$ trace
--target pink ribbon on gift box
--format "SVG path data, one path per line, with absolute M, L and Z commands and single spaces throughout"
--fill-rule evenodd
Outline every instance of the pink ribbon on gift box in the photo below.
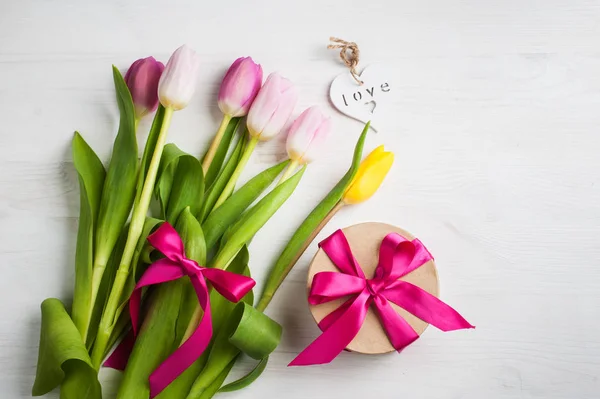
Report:
M 193 286 L 204 314 L 198 326 L 191 336 L 149 376 L 150 397 L 154 398 L 200 357 L 209 344 L 213 334 L 209 295 L 209 291 L 206 281 L 210 282 L 215 289 L 229 301 L 238 302 L 254 287 L 255 281 L 248 277 L 229 272 L 224 270 L 201 267 L 194 260 L 188 259 L 185 255 L 184 244 L 176 231 L 169 223 L 165 222 L 148 239 L 151 245 L 166 256 L 148 267 L 137 284 L 129 299 L 129 306 L 133 329 L 133 336 L 127 337 L 106 362 L 106 366 L 121 369 L 126 365 L 139 325 L 139 315 L 142 292 L 142 288 L 149 286 L 179 279 L 188 275 Z
M 431 294 L 408 282 L 399 279 L 433 259 L 431 255 L 422 243 L 417 239 L 411 241 L 396 233 L 387 234 L 380 245 L 379 262 L 373 279 L 367 279 L 351 251 L 348 241 L 340 229 L 318 244 L 341 272 L 319 272 L 314 276 L 308 301 L 312 305 L 317 305 L 347 296 L 351 296 L 345 303 L 323 319 L 319 324 L 323 333 L 291 362 L 289 366 L 302 366 L 329 363 L 346 348 L 358 333 L 366 317 L 368 309 L 373 306 L 393 347 L 399 352 L 420 337 L 416 331 L 396 311 L 389 302 L 393 303 L 426 322 L 444 331 L 475 328 L 452 308 Z

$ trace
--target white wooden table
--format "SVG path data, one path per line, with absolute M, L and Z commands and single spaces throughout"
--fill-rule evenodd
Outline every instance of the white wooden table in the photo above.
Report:
M 383 142 L 398 158 L 383 188 L 370 202 L 342 211 L 318 238 L 322 239 L 336 228 L 364 221 L 384 221 L 401 226 L 421 238 L 436 256 L 444 299 L 477 325 L 477 330 L 444 334 L 432 328 L 400 355 L 369 357 L 345 353 L 329 366 L 289 369 L 285 365 L 319 333 L 305 305 L 305 269 L 317 246 L 313 244 L 289 277 L 268 313 L 285 326 L 284 338 L 263 377 L 250 388 L 222 398 L 290 398 L 551 399 L 592 399 L 600 396 L 600 2 L 592 0 L 498 1 L 456 0 L 320 1 L 80 1 L 4 0 L 0 6 L 0 306 L 0 398 L 28 398 L 35 371 L 40 320 L 39 304 L 46 297 L 59 297 L 69 303 L 73 284 L 73 263 L 78 210 L 78 190 L 68 145 L 76 128 L 106 160 L 116 131 L 117 117 L 110 71 L 111 62 L 124 69 L 136 58 L 152 55 L 165 61 L 172 50 L 186 42 L 199 52 L 203 63 L 197 94 L 189 108 L 175 116 L 170 139 L 189 152 L 201 154 L 218 123 L 216 95 L 223 71 L 238 56 L 251 55 L 269 72 L 278 70 L 300 86 L 301 98 L 297 111 L 318 103 L 332 113 L 336 127 L 329 154 L 311 166 L 294 196 L 252 242 L 251 266 L 259 282 L 298 223 L 346 170 L 361 125 L 333 111 L 327 97 L 329 82 L 345 70 L 327 44 L 330 34 L 358 42 L 362 52 L 361 66 L 380 61 L 391 65 L 397 72 L 393 113 L 386 116 L 386 129 L 368 137 L 367 150 Z M 284 155 L 282 139 L 260 147 L 244 175 L 246 179 Z M 114 373 L 103 373 L 108 398 L 112 397 Z

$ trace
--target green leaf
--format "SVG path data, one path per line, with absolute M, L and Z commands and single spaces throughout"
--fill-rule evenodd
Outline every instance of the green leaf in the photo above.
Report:
M 241 378 L 226 385 L 221 387 L 218 391 L 219 393 L 226 392 L 231 392 L 243 389 L 253 383 L 265 370 L 268 363 L 269 358 L 268 356 L 261 359 L 257 365 L 247 374 Z M 229 372 L 230 368 L 223 371 Z
M 205 194 L 205 198 L 199 218 L 200 222 L 204 222 L 213 208 L 222 192 L 235 170 L 241 157 L 242 151 L 245 145 L 245 135 L 238 140 L 233 151 L 223 169 L 214 182 L 210 185 Z
M 163 122 L 165 112 L 165 108 L 160 104 L 159 104 L 152 123 L 148 136 L 141 161 L 140 170 L 138 177 L 136 189 L 135 203 L 138 203 L 140 198 L 144 183 L 151 161 L 152 156 L 154 152 L 158 138 Z
M 355 147 L 352 163 L 348 171 L 336 185 L 327 195 L 311 212 L 296 231 L 280 255 L 268 276 L 260 301 L 257 306 L 257 309 L 264 310 L 270 301 L 275 292 L 279 287 L 298 259 L 310 243 L 310 238 L 313 232 L 341 199 L 346 189 L 352 181 L 358 170 L 361 161 L 364 144 L 369 128 L 369 123 L 367 123 L 364 128 Z
M 298 184 L 305 170 L 305 166 L 301 170 L 284 182 L 276 187 L 243 215 L 232 228 L 231 234 L 222 246 L 212 262 L 212 267 L 225 269 L 231 260 L 237 253 L 274 214 L 289 197 L 293 192 Z
M 167 144 L 164 149 L 158 174 L 156 188 L 163 215 L 171 224 L 175 223 L 180 213 L 184 208 L 189 206 L 193 215 L 199 214 L 202 204 L 204 193 L 204 183 L 201 164 L 196 158 L 182 151 L 175 144 Z
M 159 166 L 158 177 L 155 186 L 155 193 L 159 203 L 160 207 L 160 217 L 166 220 L 166 211 L 175 173 L 176 172 L 177 162 L 163 164 L 162 159 L 164 159 L 164 154 L 161 159 L 161 166 Z
M 60 399 L 80 399 L 85 398 L 89 399 L 96 398 L 101 398 L 101 392 L 99 384 L 96 384 L 97 378 L 94 370 L 88 367 L 82 367 L 80 361 L 68 361 L 64 363 L 63 368 L 65 372 L 65 378 L 60 387 Z
M 83 294 L 86 298 L 76 295 L 74 299 L 74 305 L 73 318 L 81 331 L 85 341 L 93 340 L 96 335 L 96 331 L 89 328 L 93 314 L 97 312 L 96 307 L 101 307 L 102 303 L 97 300 L 97 295 L 109 260 L 121 232 L 129 216 L 133 204 L 138 166 L 138 152 L 135 131 L 135 119 L 132 99 L 126 84 L 117 68 L 113 66 L 113 75 L 120 114 L 119 130 L 114 142 L 112 155 L 102 192 L 97 220 L 94 224 L 95 231 L 93 249 L 93 260 L 92 275 L 89 279 L 88 293 Z
M 220 206 L 214 210 L 203 224 L 203 229 L 206 233 L 207 248 L 212 248 L 228 227 L 238 220 L 240 216 L 262 193 L 277 177 L 288 164 L 290 160 L 287 160 L 269 168 L 254 177 L 238 190 Z
M 91 399 L 101 399 L 101 387 L 98 381 L 96 372 L 93 367 L 86 348 L 79 332 L 66 311 L 63 304 L 57 299 L 51 298 L 44 301 L 41 306 L 42 318 L 39 351 L 36 378 L 32 390 L 32 396 L 41 396 L 51 391 L 64 381 L 66 389 L 64 398 Z M 85 386 L 85 390 L 75 391 Z
M 232 118 L 229 123 L 224 133 L 218 148 L 206 173 L 205 180 L 205 184 L 207 188 L 213 184 L 217 177 L 220 171 L 235 133 L 242 119 L 243 118 Z
M 275 350 L 280 341 L 282 332 L 282 327 L 276 322 L 268 316 L 252 307 L 250 304 L 241 302 L 237 304 L 230 317 L 229 322 L 231 326 L 235 326 L 228 339 L 230 343 L 243 352 L 254 359 L 260 360 L 266 357 Z
M 106 173 L 100 160 L 78 132 L 75 132 L 72 142 L 73 162 L 78 175 L 80 190 L 80 210 L 75 261 L 75 285 L 72 312 L 73 321 L 82 335 L 86 335 L 89 313 L 91 304 L 93 257 L 94 227 L 97 218 L 103 185 Z
M 199 213 L 204 193 L 204 188 L 201 165 L 196 158 L 189 156 L 184 156 L 179 159 L 177 169 L 174 178 L 166 214 L 168 222 L 172 223 L 178 218 L 182 210 L 187 207 L 191 208 L 191 214 L 196 215 Z
M 95 244 L 95 266 L 104 267 L 108 261 L 118 237 L 130 214 L 135 195 L 138 166 L 138 150 L 135 129 L 135 114 L 132 99 L 126 84 L 117 68 L 113 66 L 113 74 L 118 104 L 120 112 L 120 119 L 119 130 L 113 146 L 113 150 L 103 190 L 96 231 Z

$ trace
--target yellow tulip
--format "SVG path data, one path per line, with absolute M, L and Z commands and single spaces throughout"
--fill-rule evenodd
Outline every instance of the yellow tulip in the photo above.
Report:
M 356 204 L 367 200 L 377 191 L 391 167 L 394 160 L 394 154 L 391 152 L 386 152 L 383 145 L 373 150 L 361 163 L 356 175 L 345 192 L 342 199 L 343 203 L 348 204 Z

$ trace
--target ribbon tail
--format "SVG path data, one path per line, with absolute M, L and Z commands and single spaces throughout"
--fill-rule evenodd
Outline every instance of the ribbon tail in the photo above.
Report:
M 108 358 L 103 365 L 105 367 L 110 368 L 121 371 L 125 370 L 136 340 L 133 330 L 129 330 L 127 334 Z
M 419 336 L 406 320 L 399 315 L 390 305 L 387 299 L 378 294 L 374 301 L 374 305 L 385 331 L 393 347 L 399 352 L 404 348 L 412 343 L 419 338 Z
M 330 363 L 338 354 L 342 352 L 358 333 L 365 319 L 368 310 L 370 294 L 365 290 L 357 296 L 344 314 L 339 317 L 336 321 L 294 359 L 288 366 L 301 366 Z
M 152 399 L 158 395 L 201 356 L 208 346 L 212 338 L 213 332 L 208 289 L 200 273 L 190 277 L 193 286 L 197 294 L 200 305 L 204 312 L 204 314 L 198 326 L 191 336 L 152 373 L 149 378 L 150 396 Z
M 475 328 L 454 309 L 434 296 L 409 282 L 398 280 L 391 285 L 383 293 L 386 298 L 419 318 L 445 332 L 463 329 Z

